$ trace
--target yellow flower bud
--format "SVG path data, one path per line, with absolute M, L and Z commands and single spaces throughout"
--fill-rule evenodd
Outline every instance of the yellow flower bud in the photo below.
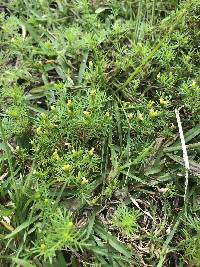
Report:
M 104 116 L 109 118 L 110 117 L 110 113 L 108 112 L 107 112 L 104 114 L 106 115 Z
M 164 100 L 164 98 L 162 96 L 159 100 L 161 105 L 163 105 L 163 106 L 168 104 L 169 101 L 168 100 Z
M 67 102 L 67 106 L 72 106 L 73 102 L 72 104 L 72 100 L 69 99 Z
M 193 80 L 191 86 L 193 88 L 197 87 L 196 86 L 196 81 Z
M 90 148 L 92 149 L 88 151 L 88 153 L 91 157 L 94 153 L 94 150 L 96 149 L 92 148 Z
M 127 116 L 130 121 L 133 117 L 133 114 L 131 113 L 130 112 Z
M 154 101 L 150 100 L 147 104 L 147 108 L 150 109 L 151 109 L 154 103 Z
M 96 197 L 95 197 L 91 200 L 91 204 L 94 205 L 97 203 L 98 198 Z
M 93 98 L 96 94 L 96 90 L 91 90 L 90 94 Z
M 52 158 L 55 160 L 59 160 L 60 157 L 59 156 L 57 152 L 57 150 L 56 148 L 52 156 Z
M 46 249 L 46 245 L 45 244 L 41 244 L 41 246 L 40 247 L 44 249 L 45 247 Z
M 151 116 L 152 118 L 157 116 L 158 115 L 158 111 L 153 109 L 150 109 L 149 114 L 150 118 Z
M 142 113 L 141 114 L 138 110 L 137 115 L 137 120 L 142 121 L 144 120 Z
M 84 111 L 83 114 L 84 114 L 86 118 L 90 118 L 91 117 L 91 113 L 87 111 Z
M 40 247 L 41 252 L 45 252 L 46 250 L 46 245 L 45 244 L 41 244 Z
M 37 134 L 41 134 L 42 133 L 41 128 L 42 127 L 38 127 L 37 129 L 36 127 L 36 132 Z
M 70 228 L 74 226 L 73 222 L 69 221 L 71 222 L 68 222 L 68 225 Z
M 87 179 L 84 177 L 82 177 L 82 179 L 81 184 L 84 185 L 88 183 L 88 179 Z
M 91 61 L 89 61 L 89 68 L 91 68 L 92 70 L 93 66 L 93 62 Z
M 45 244 L 41 244 L 40 246 L 40 250 L 43 254 L 46 250 L 46 245 Z
M 172 122 L 170 128 L 173 129 L 177 128 L 176 127 Z
M 63 165 L 62 169 L 66 172 L 68 172 L 71 168 L 70 164 L 66 164 L 64 165 Z

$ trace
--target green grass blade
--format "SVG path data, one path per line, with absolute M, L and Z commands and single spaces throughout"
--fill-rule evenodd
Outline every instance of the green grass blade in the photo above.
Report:
M 9 234 L 4 237 L 4 239 L 9 239 L 15 236 L 23 230 L 27 228 L 39 218 L 37 217 L 34 218 L 30 220 L 28 220 L 23 223 L 19 226 L 13 231 Z
M 158 264 L 157 267 L 162 267 L 168 250 L 168 247 L 174 236 L 174 235 L 176 232 L 181 220 L 181 215 L 180 213 L 171 231 L 163 245 L 163 247 L 161 253 L 160 259 Z
M 95 223 L 95 225 L 94 229 L 97 234 L 103 239 L 109 243 L 114 249 L 128 258 L 131 258 L 131 252 L 122 244 L 113 236 L 104 230 L 100 223 Z

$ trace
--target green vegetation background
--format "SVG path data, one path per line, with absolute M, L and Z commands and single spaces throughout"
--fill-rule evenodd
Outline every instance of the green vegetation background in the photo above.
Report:
M 200 266 L 200 197 L 199 193 L 200 161 L 200 124 L 199 120 L 200 100 L 200 54 L 199 50 L 200 26 L 200 2 L 195 0 L 177 1 L 142 0 L 138 1 L 98 0 L 37 0 L 0 1 L 0 192 L 0 266 L 43 266 L 47 267 L 84 266 Z M 175 110 L 179 108 L 190 166 L 189 171 L 185 169 Z M 185 176 L 188 171 L 189 183 Z

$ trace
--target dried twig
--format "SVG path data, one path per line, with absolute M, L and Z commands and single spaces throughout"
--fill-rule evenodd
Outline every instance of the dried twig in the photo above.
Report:
M 130 199 L 135 206 L 150 218 L 155 222 L 154 218 L 152 217 L 150 213 L 144 210 L 140 207 L 138 203 L 134 198 L 130 196 Z

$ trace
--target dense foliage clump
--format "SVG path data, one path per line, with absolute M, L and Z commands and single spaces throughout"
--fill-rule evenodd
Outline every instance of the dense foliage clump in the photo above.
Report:
M 178 1 L 131 1 L 47 0 L 9 0 L 0 4 L 0 197 L 0 266 L 182 266 L 189 265 L 200 266 L 199 248 L 200 244 L 199 200 L 200 152 L 199 134 L 200 130 L 199 117 L 200 113 L 199 30 L 200 4 L 198 0 Z M 184 139 L 180 140 L 181 124 L 183 129 Z M 188 155 L 183 155 L 184 147 Z M 189 169 L 186 168 L 189 160 Z

